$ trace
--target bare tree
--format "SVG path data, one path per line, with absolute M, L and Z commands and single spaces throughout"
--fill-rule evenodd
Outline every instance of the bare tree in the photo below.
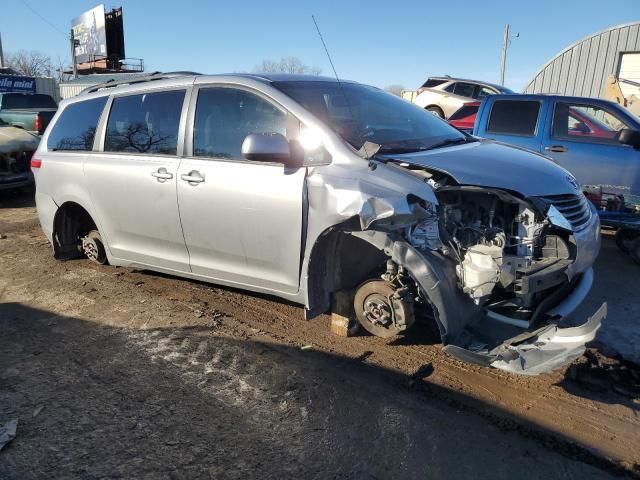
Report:
M 397 84 L 393 84 L 385 87 L 384 90 L 387 92 L 400 97 L 402 96 L 402 92 L 406 89 L 403 85 Z
M 301 74 L 320 75 L 321 71 L 320 67 L 306 65 L 297 57 L 290 56 L 288 57 L 284 57 L 277 61 L 271 60 L 264 60 L 254 68 L 254 72 L 259 73 L 280 73 Z
M 6 59 L 6 64 L 21 74 L 28 76 L 51 76 L 54 70 L 53 63 L 50 57 L 38 51 L 31 51 L 21 50 L 16 52 L 7 54 Z

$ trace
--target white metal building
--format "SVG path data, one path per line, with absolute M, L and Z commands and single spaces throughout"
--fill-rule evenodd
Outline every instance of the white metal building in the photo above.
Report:
M 613 27 L 593 34 L 571 45 L 562 51 L 539 70 L 524 90 L 525 93 L 547 93 L 604 98 L 606 81 L 609 75 L 613 74 L 620 78 L 640 83 L 640 22 L 634 22 Z M 637 87 L 620 83 L 625 95 L 637 92 Z
M 121 80 L 127 78 L 132 78 L 138 76 L 144 76 L 149 75 L 149 73 L 132 73 L 110 74 L 104 74 L 82 75 L 75 79 L 69 80 L 59 85 L 61 99 L 65 99 L 76 95 L 86 88 L 112 80 Z

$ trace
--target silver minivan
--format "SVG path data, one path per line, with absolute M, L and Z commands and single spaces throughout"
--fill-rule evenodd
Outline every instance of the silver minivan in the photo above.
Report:
M 565 326 L 566 319 L 585 298 L 593 281 L 592 265 L 600 248 L 598 217 L 569 173 L 538 154 L 465 135 L 417 106 L 370 86 L 320 77 L 281 75 L 223 75 L 157 74 L 135 80 L 98 85 L 62 102 L 32 160 L 39 220 L 58 260 L 85 256 L 97 263 L 142 268 L 278 296 L 304 305 L 307 319 L 331 311 L 333 297 L 350 298 L 344 314 L 372 334 L 387 338 L 404 332 L 418 319 L 437 324 L 445 351 L 456 358 L 520 373 L 534 374 L 555 369 L 581 355 L 607 313 L 605 305 L 580 326 Z

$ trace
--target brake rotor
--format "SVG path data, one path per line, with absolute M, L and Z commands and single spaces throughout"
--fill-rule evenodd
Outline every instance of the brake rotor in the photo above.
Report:
M 387 338 L 397 335 L 408 327 L 413 321 L 413 313 L 410 295 L 401 296 L 393 285 L 383 280 L 371 280 L 361 285 L 354 296 L 354 307 L 356 316 L 360 324 L 370 333 L 378 337 Z
M 82 251 L 88 259 L 98 264 L 103 265 L 107 263 L 107 258 L 105 249 L 100 234 L 96 230 L 92 230 L 86 236 L 81 239 L 81 245 Z

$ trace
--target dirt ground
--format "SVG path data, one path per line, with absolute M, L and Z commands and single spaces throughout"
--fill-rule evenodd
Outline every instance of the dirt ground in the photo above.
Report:
M 444 355 L 425 329 L 419 327 L 406 337 L 385 340 L 369 336 L 342 339 L 329 333 L 327 315 L 310 322 L 303 321 L 301 308 L 270 298 L 142 271 L 94 265 L 85 260 L 57 262 L 39 227 L 31 198 L 0 197 L 0 246 L 0 425 L 18 418 L 17 437 L 0 452 L 0 479 L 61 478 L 331 478 L 341 479 L 432 478 L 606 478 L 616 475 L 640 477 L 640 368 L 632 362 L 639 328 L 628 330 L 640 321 L 637 275 L 640 270 L 617 252 L 609 236 L 597 265 L 595 288 L 579 315 L 592 313 L 602 300 L 609 300 L 609 318 L 598 340 L 583 358 L 565 370 L 537 377 L 523 377 L 460 363 Z

